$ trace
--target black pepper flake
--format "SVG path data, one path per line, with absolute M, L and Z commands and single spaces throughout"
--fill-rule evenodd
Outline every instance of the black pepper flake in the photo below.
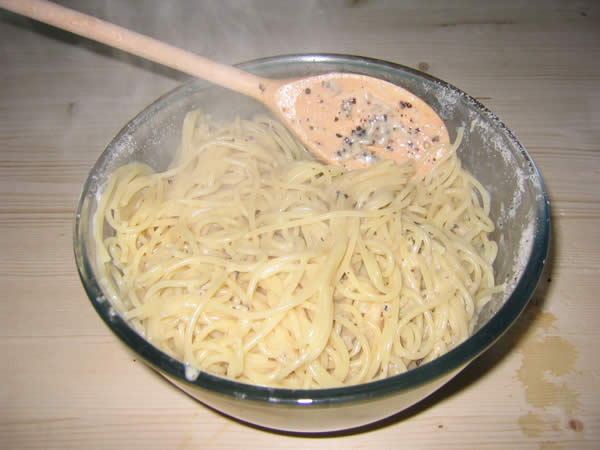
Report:
M 356 135 L 360 137 L 365 136 L 367 131 L 360 126 L 358 126 L 353 130 L 351 131 L 352 135 Z
M 264 84 L 260 83 L 259 86 L 258 85 L 260 91 L 263 92 L 266 90 L 266 86 Z
M 314 130 L 314 126 L 310 125 L 309 128 L 310 130 Z
M 342 138 L 342 135 L 339 133 L 334 134 L 337 136 L 335 137 Z
M 390 145 L 387 145 L 386 147 L 386 151 L 391 151 L 392 149 Z
M 400 101 L 399 104 L 401 109 L 410 108 L 412 108 L 413 105 L 409 102 Z
M 416 129 L 415 127 L 415 131 L 416 133 L 420 133 L 421 131 L 419 127 L 417 127 Z
M 336 116 L 334 119 L 334 123 L 335 122 L 339 121 L 339 117 Z
M 311 90 L 310 88 L 306 88 L 305 90 L 305 94 L 309 95 L 311 94 Z
M 347 199 L 349 198 L 349 195 L 345 193 L 344 194 L 344 198 Z
M 435 136 L 432 138 L 432 142 L 439 142 L 440 138 L 439 136 Z
M 347 137 L 344 139 L 344 143 L 350 145 L 351 143 L 350 139 Z

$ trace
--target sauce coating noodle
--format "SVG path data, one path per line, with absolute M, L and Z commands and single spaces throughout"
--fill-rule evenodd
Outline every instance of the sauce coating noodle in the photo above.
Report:
M 102 282 L 114 306 L 156 347 L 189 365 L 191 374 L 200 370 L 251 384 L 290 388 L 322 388 L 356 384 L 396 375 L 436 358 L 469 337 L 481 307 L 503 287 L 495 285 L 492 267 L 498 247 L 487 236 L 495 228 L 489 217 L 490 201 L 488 193 L 461 165 L 456 153 L 463 131 L 449 148 L 426 176 L 418 176 L 413 162 L 400 165 L 388 160 L 377 161 L 367 169 L 350 171 L 315 161 L 282 125 L 266 117 L 216 124 L 199 110 L 188 113 L 184 122 L 180 149 L 169 169 L 159 174 L 142 163 L 131 163 L 116 170 L 102 193 L 94 224 L 99 267 L 106 269 Z

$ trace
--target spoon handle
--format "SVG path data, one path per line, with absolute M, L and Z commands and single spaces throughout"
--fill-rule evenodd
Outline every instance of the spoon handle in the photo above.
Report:
M 16 13 L 127 52 L 224 87 L 254 98 L 261 101 L 261 93 L 275 81 L 265 79 L 233 67 L 218 63 L 141 34 L 56 4 L 43 0 L 0 0 L 0 7 Z

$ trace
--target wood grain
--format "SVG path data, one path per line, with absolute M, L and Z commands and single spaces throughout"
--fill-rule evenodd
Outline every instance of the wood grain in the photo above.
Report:
M 600 444 L 600 337 L 596 321 L 600 314 L 600 121 L 600 7 L 593 0 L 528 2 L 514 0 L 482 4 L 474 1 L 386 1 L 314 0 L 310 2 L 153 0 L 145 2 L 67 0 L 58 2 L 225 63 L 284 53 L 331 52 L 367 55 L 426 70 L 476 96 L 508 125 L 532 154 L 544 178 L 551 202 L 553 242 L 546 270 L 529 308 L 507 335 L 443 389 L 410 410 L 373 427 L 319 438 L 279 434 L 243 425 L 217 414 L 181 393 L 144 366 L 116 340 L 91 307 L 80 284 L 72 256 L 72 221 L 81 186 L 100 152 L 128 119 L 186 77 L 122 53 L 0 11 L 0 358 L 0 448 L 324 448 L 534 448 L 597 448 Z M 531 341 L 550 342 L 555 338 L 566 341 L 577 350 L 573 370 L 560 378 L 545 373 L 546 381 L 563 385 L 577 395 L 578 408 L 568 413 L 557 404 L 541 410 L 527 401 L 526 387 L 518 377 Z M 550 328 L 543 320 L 553 318 Z

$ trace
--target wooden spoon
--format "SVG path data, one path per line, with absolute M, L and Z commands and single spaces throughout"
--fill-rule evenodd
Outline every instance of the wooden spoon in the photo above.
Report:
M 0 0 L 0 7 L 74 33 L 200 78 L 251 97 L 264 104 L 297 135 L 307 148 L 322 161 L 353 169 L 367 166 L 377 158 L 389 158 L 400 162 L 412 158 L 418 161 L 419 171 L 427 171 L 446 147 L 437 145 L 449 142 L 448 132 L 441 118 L 422 100 L 403 88 L 376 78 L 351 73 L 333 73 L 291 80 L 268 79 L 251 74 L 230 66 L 220 64 L 140 34 L 101 20 L 43 0 Z

